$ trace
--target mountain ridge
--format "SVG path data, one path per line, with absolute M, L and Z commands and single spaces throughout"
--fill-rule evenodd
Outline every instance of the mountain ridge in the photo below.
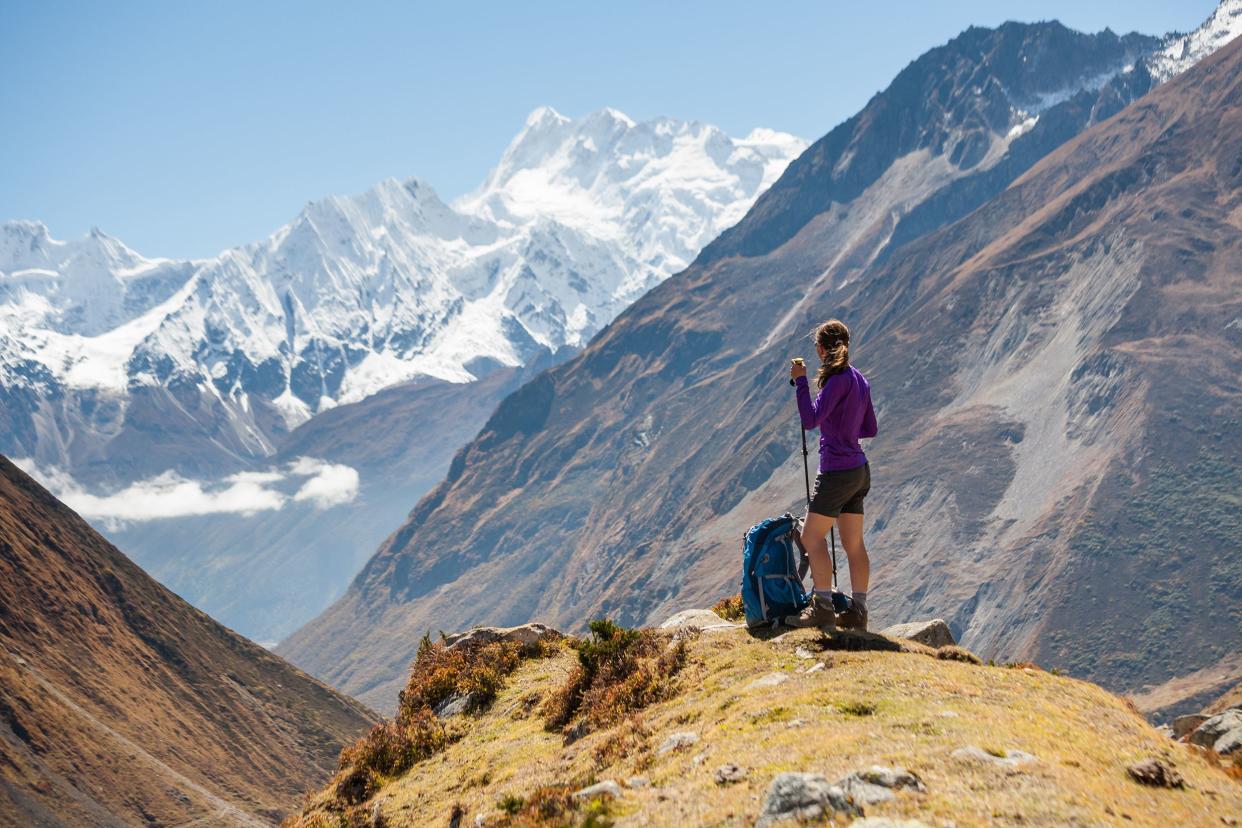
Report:
M 0 455 L 0 571 L 5 589 L 0 611 L 0 753 L 6 770 L 0 783 L 0 821 L 17 825 L 120 825 L 220 820 L 239 825 L 271 825 L 296 803 L 302 791 L 324 778 L 334 765 L 337 751 L 375 719 L 373 713 L 214 622 L 156 583 L 33 480 Z
M 600 334 L 581 355 L 506 399 L 477 439 L 460 452 L 447 479 L 421 501 L 362 571 L 344 598 L 281 646 L 280 653 L 381 706 L 412 652 L 399 644 L 436 624 L 519 623 L 534 614 L 567 626 L 601 613 L 636 624 L 725 589 L 740 532 L 766 514 L 801 501 L 801 468 L 779 365 L 804 345 L 796 334 L 829 313 L 852 317 L 858 361 L 873 381 L 881 431 L 872 448 L 876 477 L 871 545 L 892 550 L 876 560 L 875 584 L 906 602 L 872 609 L 886 622 L 917 614 L 942 615 L 985 655 L 1035 656 L 1116 687 L 1133 687 L 1209 657 L 1229 636 L 1195 637 L 1221 599 L 1229 607 L 1229 548 L 1206 536 L 1218 555 L 1199 554 L 1155 590 L 1163 596 L 1177 584 L 1212 583 L 1211 593 L 1186 608 L 1195 621 L 1179 625 L 1167 607 L 1151 613 L 1145 640 L 1171 636 L 1196 655 L 1175 664 L 1156 660 L 1163 647 L 1118 649 L 1105 630 L 1130 629 L 1143 589 L 1127 588 L 1110 604 L 1093 582 L 1090 601 L 1074 604 L 1057 585 L 1073 577 L 1115 578 L 1132 566 L 1089 545 L 1075 528 L 1096 513 L 1127 526 L 1118 504 L 1150 502 L 1148 460 L 1125 452 L 1140 445 L 1148 384 L 1140 311 L 1156 290 L 1169 293 L 1164 305 L 1213 329 L 1211 383 L 1194 416 L 1218 424 L 1222 449 L 1236 452 L 1237 441 L 1212 401 L 1228 399 L 1229 329 L 1214 326 L 1228 308 L 1232 224 L 1215 219 L 1214 192 L 1228 201 L 1228 166 L 1219 182 L 1203 160 L 1227 149 L 1227 130 L 1195 95 L 1230 105 L 1227 77 L 1238 59 L 1236 43 L 1101 123 L 1094 124 L 1001 187 L 983 206 L 869 265 L 843 262 L 837 250 L 843 210 L 831 206 L 770 255 L 703 261 L 646 294 Z M 1156 210 L 1170 232 L 1159 236 L 1137 216 L 1144 188 L 1177 187 L 1178 217 L 1165 203 Z M 1104 469 L 1128 479 L 1135 491 L 1094 499 Z M 1203 138 L 1184 128 L 1160 139 L 1163 117 L 1201 120 Z M 1105 232 L 1099 210 L 1113 216 L 1124 203 L 1124 237 Z M 1049 621 L 1033 598 L 1063 609 L 1066 620 Z M 1200 188 L 1170 177 L 1173 163 L 1185 165 Z M 1176 275 L 1193 250 L 1204 258 L 1200 269 Z M 1212 514 L 1231 527 L 1225 502 L 1210 500 Z M 1053 495 L 1077 490 L 1063 517 Z M 1048 554 L 1032 559 L 1022 551 L 1036 543 L 1050 544 Z M 701 432 L 704 412 L 713 412 L 711 441 Z M 1061 104 L 1088 115 L 1095 109 L 1070 99 Z M 1103 86 L 1100 99 L 1114 102 L 1118 87 Z M 1212 448 L 1179 434 L 1182 444 Z

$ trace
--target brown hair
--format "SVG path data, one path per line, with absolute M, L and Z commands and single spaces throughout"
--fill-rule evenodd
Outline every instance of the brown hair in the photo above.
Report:
M 827 354 L 822 362 L 817 375 L 817 386 L 822 389 L 830 377 L 845 370 L 849 365 L 849 331 L 844 323 L 836 319 L 831 319 L 813 329 L 811 337 L 815 344 L 824 348 Z

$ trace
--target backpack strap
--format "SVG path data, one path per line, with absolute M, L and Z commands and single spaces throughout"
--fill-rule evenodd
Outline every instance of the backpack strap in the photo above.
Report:
M 792 537 L 799 552 L 798 575 L 800 581 L 804 581 L 809 568 L 809 556 L 801 541 L 800 536 L 803 522 L 800 518 L 795 518 L 791 532 Z

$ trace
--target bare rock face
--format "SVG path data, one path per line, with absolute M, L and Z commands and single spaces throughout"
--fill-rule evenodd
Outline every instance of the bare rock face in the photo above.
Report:
M 890 637 L 903 638 L 915 641 L 936 648 L 957 644 L 955 639 L 946 622 L 940 618 L 924 621 L 918 621 L 895 625 L 883 630 L 882 634 Z
M 704 631 L 711 631 L 733 629 L 744 625 L 732 623 L 724 619 L 711 610 L 701 609 L 688 609 L 677 613 L 671 616 L 659 625 L 660 629 L 696 628 Z
M 1190 734 L 1189 741 L 1193 744 L 1212 749 L 1221 755 L 1229 755 L 1242 748 L 1242 710 L 1231 709 L 1207 719 Z
M 515 642 L 524 645 L 528 645 L 543 641 L 559 639 L 563 637 L 562 633 L 546 625 L 539 623 L 530 623 L 506 628 L 496 627 L 478 627 L 462 632 L 446 636 L 444 642 L 449 650 L 476 644 L 480 645 L 502 641 Z
M 806 773 L 781 773 L 773 779 L 765 795 L 760 815 L 756 823 L 756 828 L 765 828 L 786 819 L 813 820 L 839 813 L 862 817 L 862 811 L 840 786 L 830 784 L 822 775 Z
M 885 767 L 876 765 L 866 770 L 853 773 L 837 783 L 854 802 L 864 805 L 869 805 L 894 799 L 896 790 L 906 790 L 921 792 L 926 790 L 925 786 L 918 776 L 903 769 Z
M 1176 771 L 1157 758 L 1151 758 L 1129 766 L 1126 771 L 1136 782 L 1153 787 L 1182 788 L 1185 784 L 1182 776 Z

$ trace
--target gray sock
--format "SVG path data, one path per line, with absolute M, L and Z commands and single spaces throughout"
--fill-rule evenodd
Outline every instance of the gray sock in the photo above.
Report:
M 867 591 L 860 592 L 856 591 L 851 593 L 852 599 L 863 611 L 867 611 Z

